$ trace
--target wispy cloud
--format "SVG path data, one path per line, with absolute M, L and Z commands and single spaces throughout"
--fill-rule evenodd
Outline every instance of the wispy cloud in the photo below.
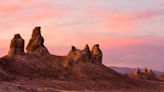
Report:
M 138 23 L 144 21 L 160 16 L 163 16 L 164 14 L 164 8 L 162 11 L 162 9 L 160 10 L 149 10 L 133 12 L 128 13 L 126 12 L 112 12 L 100 10 L 90 11 L 89 12 L 91 20 L 93 17 L 95 21 L 96 20 L 101 24 L 110 29 L 114 31 L 135 31 L 136 28 Z

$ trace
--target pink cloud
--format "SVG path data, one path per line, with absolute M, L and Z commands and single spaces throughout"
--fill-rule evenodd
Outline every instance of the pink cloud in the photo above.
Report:
M 159 15 L 164 15 L 164 14 L 163 10 L 148 10 L 136 12 L 111 12 L 100 10 L 95 10 L 94 12 L 92 11 L 89 12 L 90 16 L 90 18 L 95 20 L 100 21 L 98 22 L 107 28 L 111 29 L 112 32 L 112 30 L 115 31 L 120 31 L 124 32 L 133 31 L 136 29 L 137 25 L 138 22 L 148 20 L 146 19 L 150 19 L 158 16 Z
M 8 2 L 10 1 L 2 2 L 4 3 L 0 5 L 0 10 L 1 16 L 5 17 L 4 19 L 3 17 L 3 22 L 4 26 L 15 25 L 20 25 L 24 23 L 28 23 L 33 24 L 33 25 L 37 23 L 37 24 L 41 23 L 41 21 L 47 20 L 51 18 L 53 19 L 65 16 L 68 12 L 69 13 L 73 11 L 73 9 L 69 7 L 63 7 L 59 5 L 57 6 L 53 6 L 47 3 L 34 1 L 30 0 L 16 0 L 18 1 Z
M 3 14 L 12 14 L 18 12 L 20 10 L 20 6 L 14 5 L 9 5 L 11 6 L 1 4 L 0 7 L 0 13 Z

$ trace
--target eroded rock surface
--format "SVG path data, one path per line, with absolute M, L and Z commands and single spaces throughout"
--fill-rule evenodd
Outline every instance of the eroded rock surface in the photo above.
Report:
M 69 61 L 82 62 L 89 62 L 97 64 L 102 64 L 102 53 L 100 49 L 98 44 L 94 45 L 92 50 L 91 52 L 88 45 L 85 46 L 84 50 L 75 49 L 77 48 L 74 46 L 72 46 L 72 50 L 68 53 L 67 58 L 68 56 Z
M 129 77 L 138 78 L 142 78 L 142 73 L 138 67 L 137 69 L 128 74 Z
M 41 27 L 35 27 L 33 30 L 32 37 L 29 42 L 27 47 L 26 48 L 27 52 L 31 53 L 40 54 L 42 55 L 49 54 L 49 52 L 45 46 L 44 45 L 44 39 L 41 34 Z
M 72 46 L 72 48 L 70 52 L 68 53 L 67 57 L 70 62 L 73 61 L 80 61 L 82 58 L 82 53 L 78 48 L 77 50 L 75 46 Z
M 141 72 L 139 68 L 133 71 L 128 74 L 129 77 L 142 79 L 151 80 L 158 80 L 156 75 L 153 71 L 153 70 L 150 69 L 149 71 L 146 67 L 144 70 L 144 72 Z
M 9 54 L 10 56 L 19 55 L 23 55 L 24 53 L 24 39 L 21 39 L 23 38 L 19 35 L 21 34 L 15 34 L 13 39 L 11 40 Z
M 97 44 L 93 46 L 92 51 L 92 62 L 95 62 L 97 64 L 102 64 L 102 56 L 103 56 L 102 52 L 99 47 L 99 44 Z
M 90 62 L 91 60 L 91 52 L 89 48 L 89 44 L 88 46 L 87 44 L 82 52 L 82 58 L 83 58 L 85 62 Z

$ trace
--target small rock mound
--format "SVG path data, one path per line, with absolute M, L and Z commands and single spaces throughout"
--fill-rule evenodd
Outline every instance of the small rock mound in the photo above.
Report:
M 146 68 L 145 67 L 144 72 L 141 72 L 139 68 L 133 71 L 128 74 L 129 77 L 142 79 L 151 80 L 158 80 L 156 75 L 151 69 L 149 70 Z
M 140 78 L 142 78 L 142 73 L 138 67 L 137 69 L 128 74 L 129 77 Z
M 37 54 L 46 55 L 44 54 L 49 54 L 49 51 L 47 49 L 44 45 L 44 39 L 41 34 L 41 27 L 35 27 L 33 30 L 32 37 L 29 42 L 27 47 L 26 48 L 27 52 Z
M 21 39 L 23 38 L 19 35 L 21 34 L 15 34 L 13 39 L 11 40 L 9 54 L 10 56 L 19 55 L 23 55 L 24 53 L 24 39 Z
M 150 69 L 149 71 L 146 67 L 143 74 L 145 79 L 152 80 L 156 79 L 157 78 L 156 74 Z

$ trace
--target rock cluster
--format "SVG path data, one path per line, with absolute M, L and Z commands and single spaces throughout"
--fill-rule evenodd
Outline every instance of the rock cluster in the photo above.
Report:
M 141 72 L 139 68 L 129 73 L 128 76 L 130 77 L 142 79 L 148 79 L 149 80 L 156 79 L 157 76 L 156 75 L 151 69 L 149 71 L 146 67 L 144 70 L 144 72 Z
M 142 73 L 138 67 L 137 69 L 136 69 L 128 74 L 129 77 L 140 78 L 142 78 Z
M 77 48 L 74 46 L 72 46 L 72 50 L 68 53 L 67 58 L 68 56 L 69 61 L 82 62 L 90 62 L 98 64 L 102 64 L 102 55 L 103 57 L 102 52 L 100 49 L 98 44 L 94 45 L 91 52 L 88 45 L 85 46 L 84 50 L 75 49 Z
M 89 62 L 97 64 L 102 64 L 102 56 L 103 58 L 102 52 L 99 47 L 99 44 L 97 44 L 93 46 L 92 51 L 90 51 L 90 49 L 88 45 L 87 44 L 83 50 L 80 50 L 78 49 L 74 46 L 73 45 L 71 50 L 66 57 L 69 62 Z M 44 39 L 41 34 L 41 27 L 35 27 L 33 30 L 32 37 L 29 42 L 26 48 L 28 54 L 29 53 L 40 55 L 50 55 L 48 50 L 47 49 L 44 45 Z M 10 48 L 9 55 L 18 55 L 16 54 L 22 55 L 24 52 L 24 41 L 19 34 L 16 34 L 13 39 L 12 39 Z
M 9 54 L 10 56 L 19 55 L 23 55 L 24 53 L 24 39 L 21 39 L 23 38 L 19 35 L 21 34 L 15 34 L 13 39 L 11 40 Z
M 150 69 L 149 71 L 146 67 L 143 74 L 143 78 L 150 79 L 157 77 L 156 76 L 156 74 Z
M 49 52 L 45 46 L 44 45 L 44 39 L 41 34 L 41 27 L 35 27 L 33 30 L 32 37 L 29 42 L 27 48 L 26 47 L 27 52 L 32 53 L 44 55 L 42 54 L 46 55 L 44 54 L 49 54 Z

